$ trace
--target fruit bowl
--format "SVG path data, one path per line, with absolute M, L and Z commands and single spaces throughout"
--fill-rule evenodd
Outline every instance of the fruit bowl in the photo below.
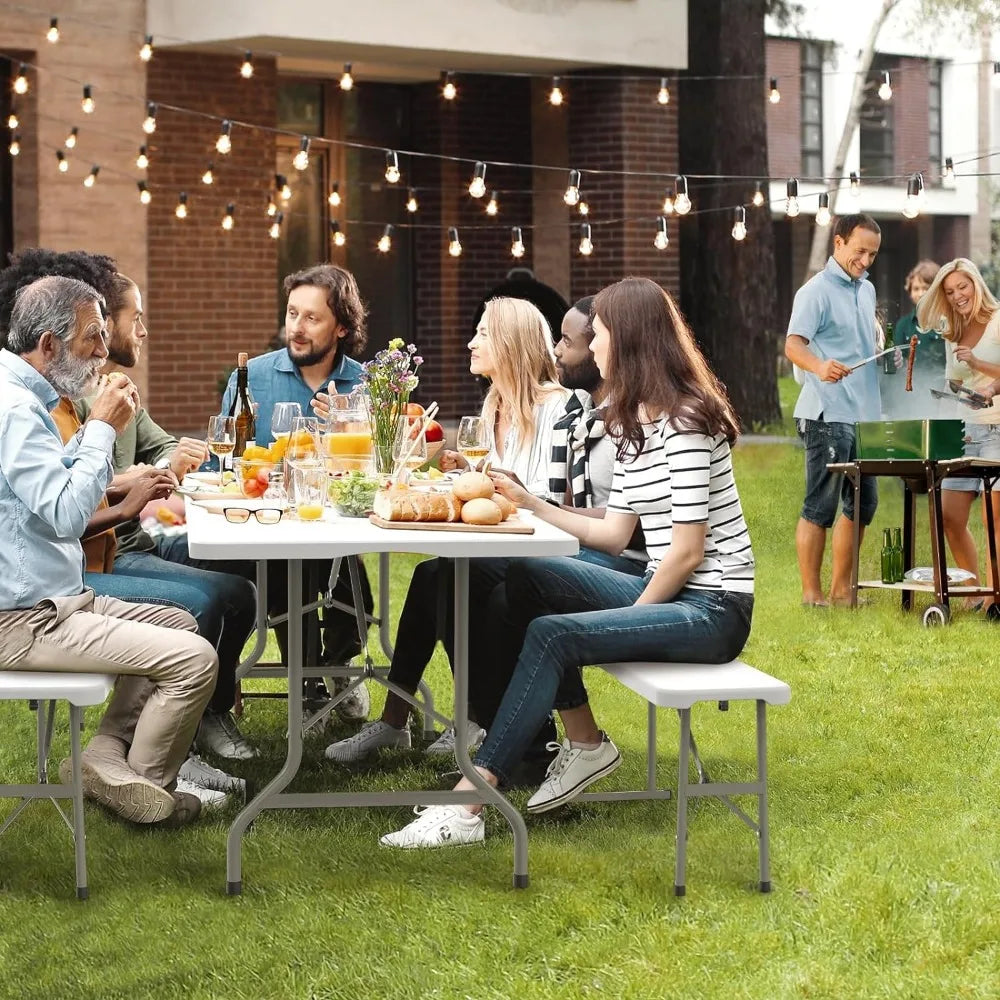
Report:
M 233 465 L 240 491 L 243 496 L 250 498 L 260 498 L 267 488 L 269 476 L 276 463 L 269 458 L 244 458 L 235 458 Z

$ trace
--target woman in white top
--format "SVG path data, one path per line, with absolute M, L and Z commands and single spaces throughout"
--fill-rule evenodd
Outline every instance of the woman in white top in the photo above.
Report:
M 917 322 L 921 329 L 941 329 L 947 348 L 945 375 L 949 381 L 987 395 L 993 395 L 993 382 L 1000 377 L 1000 304 L 991 293 L 975 264 L 966 258 L 958 258 L 943 265 L 917 307 Z M 978 553 L 968 523 L 971 507 L 982 487 L 980 478 L 947 477 L 942 484 L 942 513 L 946 539 L 955 561 L 960 567 L 978 575 Z M 1000 406 L 965 412 L 966 434 L 965 455 L 1000 460 Z M 1000 492 L 993 496 L 992 520 L 997 524 L 1000 513 Z
M 557 382 L 551 329 L 539 310 L 528 301 L 499 297 L 488 302 L 470 345 L 470 372 L 490 379 L 491 385 L 482 409 L 491 466 L 502 468 L 534 494 L 548 496 L 548 466 L 554 426 L 570 393 Z M 415 692 L 432 655 L 440 632 L 450 659 L 453 639 L 450 560 L 432 559 L 417 564 L 401 614 L 388 680 L 411 693 Z M 343 763 L 359 760 L 381 747 L 410 747 L 408 723 L 410 703 L 390 690 L 380 719 L 363 727 L 359 732 L 326 748 L 327 758 Z M 481 663 L 488 654 L 488 629 L 485 621 L 490 595 L 505 574 L 509 559 L 476 559 L 470 568 L 470 663 Z M 455 732 L 449 728 L 427 751 L 451 755 L 455 747 Z M 457 452 L 444 451 L 439 466 L 445 471 L 469 465 Z M 465 737 L 469 745 L 477 744 L 485 733 L 474 723 Z M 439 598 L 442 581 L 446 587 L 445 621 L 439 623 Z M 476 717 L 475 698 L 469 712 Z
M 642 525 L 650 559 L 644 578 L 570 558 L 516 560 L 506 575 L 507 619 L 494 624 L 491 647 L 498 669 L 506 656 L 516 657 L 516 668 L 488 735 L 473 763 L 491 785 L 509 777 L 542 720 L 554 706 L 559 712 L 567 735 L 539 790 L 528 800 L 528 812 L 541 812 L 563 804 L 621 763 L 619 751 L 595 721 L 580 674 L 582 665 L 618 661 L 728 662 L 740 653 L 749 634 L 753 603 L 754 560 L 732 469 L 730 446 L 737 436 L 737 421 L 722 386 L 711 372 L 673 301 L 657 284 L 644 278 L 628 278 L 602 290 L 595 298 L 591 349 L 607 388 L 606 428 L 618 447 L 611 496 L 603 520 L 545 504 L 503 476 L 494 477 L 498 489 L 511 500 L 578 537 L 583 545 L 617 555 L 625 548 L 638 521 Z M 479 842 L 485 836 L 481 808 L 448 805 L 427 808 L 406 828 L 382 838 L 383 845 L 414 848 Z M 457 788 L 474 787 L 464 778 Z

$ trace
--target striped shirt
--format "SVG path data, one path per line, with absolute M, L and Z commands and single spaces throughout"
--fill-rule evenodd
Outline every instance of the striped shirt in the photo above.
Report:
M 689 576 L 686 585 L 695 588 L 753 593 L 754 557 L 733 474 L 730 445 L 724 436 L 709 437 L 696 432 L 678 431 L 668 417 L 643 425 L 645 440 L 640 455 L 624 463 L 616 461 L 608 510 L 638 515 L 649 555 L 647 570 L 655 570 L 669 551 L 674 523 L 702 523 L 707 525 L 703 562 Z

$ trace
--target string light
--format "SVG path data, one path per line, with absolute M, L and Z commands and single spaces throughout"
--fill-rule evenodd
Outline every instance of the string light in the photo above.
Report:
M 589 203 L 586 199 L 585 195 L 581 192 L 580 200 L 577 207 L 580 215 L 585 217 L 589 215 L 590 209 Z
M 141 46 L 138 54 L 141 61 L 148 63 L 151 59 L 153 54 L 153 36 L 148 33 L 145 37 L 143 45 Z
M 510 250 L 512 257 L 519 259 L 524 256 L 525 250 L 521 227 L 516 226 L 511 228 L 511 245 Z
M 561 106 L 564 100 L 564 96 L 560 84 L 560 77 L 553 76 L 549 97 L 549 101 L 552 106 Z
M 378 239 L 377 250 L 383 254 L 387 253 L 391 250 L 393 227 L 390 223 L 385 226 L 382 236 Z
M 334 181 L 332 184 L 330 195 L 328 197 L 328 204 L 333 207 L 340 207 L 342 200 L 339 190 L 339 182 Z
M 392 150 L 386 151 L 386 159 L 385 178 L 388 183 L 395 184 L 400 180 L 400 173 L 397 153 Z
M 27 68 L 24 63 L 20 63 L 16 77 L 13 83 L 13 89 L 14 93 L 21 95 L 28 94 L 29 86 L 27 75 Z
M 674 198 L 673 191 L 668 190 L 665 195 L 662 207 L 662 213 L 666 216 L 672 215 L 674 212 Z
M 139 152 L 136 159 L 136 168 L 143 170 L 147 169 L 149 165 L 147 146 L 142 144 L 139 148 Z
M 187 203 L 187 192 L 181 191 L 178 196 L 178 201 L 174 213 L 176 217 L 181 220 L 186 219 L 188 214 Z
M 747 235 L 746 220 L 746 215 L 744 206 L 740 205 L 735 207 L 734 214 L 734 223 L 731 232 L 732 238 L 737 242 L 741 242 L 745 240 Z
M 458 91 L 454 81 L 454 74 L 450 71 L 442 72 L 442 96 L 444 100 L 453 101 L 456 99 Z
M 653 243 L 655 249 L 662 251 L 667 249 L 669 245 L 668 228 L 667 219 L 663 214 L 657 218 L 657 229 Z
M 858 197 L 860 194 L 860 180 L 857 172 L 852 171 L 849 176 L 850 192 L 853 196 Z
M 21 137 L 19 133 L 14 133 L 10 141 L 8 149 L 11 156 L 15 157 L 19 155 L 21 150 Z
M 88 84 L 83 86 L 82 91 L 81 107 L 84 113 L 91 114 L 95 112 L 95 102 L 92 95 L 92 86 Z
M 139 200 L 141 204 L 148 205 L 151 201 L 151 194 L 145 181 L 140 180 L 137 184 L 139 192 Z
M 765 201 L 764 186 L 764 182 L 757 181 L 755 188 L 755 191 L 753 195 L 752 201 L 753 207 L 762 207 Z
M 883 80 L 878 89 L 878 96 L 884 101 L 892 100 L 893 92 L 890 81 L 890 76 L 889 71 L 884 71 Z
M 346 243 L 346 235 L 341 228 L 339 221 L 335 220 L 331 220 L 329 225 L 334 245 L 338 247 L 343 247 Z
M 142 124 L 142 131 L 149 135 L 155 133 L 157 125 L 156 119 L 157 111 L 157 103 L 149 101 L 146 106 L 146 116 Z
M 300 139 L 300 146 L 298 151 L 293 158 L 293 167 L 299 171 L 303 171 L 307 169 L 309 162 L 309 156 L 310 140 L 308 136 L 303 135 Z
M 244 56 L 244 57 L 239 70 L 241 77 L 245 79 L 251 79 L 254 73 L 253 60 L 253 56 L 251 50 L 246 50 Z
M 926 195 L 925 187 L 922 172 L 917 171 L 914 175 L 917 181 L 918 190 L 918 194 L 921 204 L 925 201 Z
M 405 207 L 410 214 L 418 212 L 418 202 L 415 189 L 411 187 L 408 190 L 408 195 Z
M 275 175 L 275 186 L 278 194 L 282 201 L 287 202 L 292 198 L 292 191 L 287 181 L 285 175 L 279 173 Z
M 221 221 L 221 226 L 224 231 L 231 231 L 234 227 L 234 212 L 235 208 L 234 203 L 227 203 L 227 204 L 225 213 Z
M 273 197 L 269 195 L 266 210 L 266 217 L 273 218 L 278 212 L 278 208 Z
M 769 93 L 768 101 L 772 104 L 776 104 L 780 102 L 781 97 L 778 85 L 778 79 L 775 77 L 770 78 Z
M 563 197 L 564 203 L 569 206 L 573 206 L 577 205 L 580 199 L 580 194 L 579 187 L 581 180 L 581 171 L 572 168 L 569 172 L 567 187 Z
M 793 218 L 799 215 L 800 208 L 798 198 L 798 182 L 794 177 L 787 180 L 786 189 L 787 198 L 786 203 L 786 217 Z
M 818 209 L 815 217 L 815 221 L 818 226 L 825 227 L 830 225 L 832 218 L 829 206 L 829 194 L 825 192 L 819 195 Z
M 98 165 L 93 165 L 90 171 L 83 181 L 83 187 L 90 188 L 94 186 L 100 169 Z
M 469 194 L 476 199 L 480 198 L 485 194 L 486 188 L 485 182 L 486 166 L 485 162 L 481 161 L 476 161 L 474 168 L 474 172 L 468 188 Z
M 591 237 L 591 227 L 589 223 L 582 223 L 580 226 L 580 239 L 578 248 L 579 252 L 582 256 L 590 256 L 593 251 L 593 243 Z
M 688 192 L 688 184 L 685 176 L 681 175 L 676 178 L 675 184 L 674 209 L 678 215 L 685 215 L 690 212 L 692 205 Z
M 1000 62 L 994 60 L 993 65 L 993 71 L 994 75 L 1000 75 Z
M 670 95 L 668 85 L 667 78 L 663 77 L 660 81 L 660 85 L 657 95 L 657 100 L 660 105 L 667 105 L 670 100 Z
M 907 219 L 912 219 L 918 216 L 920 208 L 920 192 L 921 190 L 918 175 L 914 174 L 908 179 L 906 196 L 902 213 Z
M 485 207 L 485 211 L 488 216 L 495 217 L 498 213 L 499 207 L 498 205 L 497 192 L 493 190 Z
M 348 62 L 344 64 L 342 75 L 339 82 L 340 89 L 345 92 L 351 91 L 354 85 L 354 81 L 351 70 L 352 70 L 352 64 Z
M 51 43 L 57 43 L 60 38 L 60 34 L 57 17 L 52 17 L 50 20 L 50 24 L 45 38 Z
M 955 175 L 954 172 L 954 165 L 952 157 L 945 157 L 943 177 L 946 179 L 953 179 Z
M 270 238 L 277 240 L 280 236 L 282 221 L 283 223 L 284 213 L 279 212 L 274 219 L 269 228 L 269 234 Z
M 58 170 L 63 173 L 67 172 L 69 168 L 69 162 L 61 150 L 57 150 L 55 154 L 57 159 Z
M 213 164 L 210 160 L 206 169 L 202 175 L 201 180 L 206 185 L 211 185 L 214 183 Z
M 7 124 L 8 129 L 12 131 L 17 129 L 20 124 L 19 118 L 17 114 L 16 109 L 12 108 L 8 115 Z
M 232 147 L 231 139 L 232 123 L 229 119 L 224 119 L 221 124 L 220 133 L 216 141 L 215 147 L 218 152 L 223 155 L 230 154 Z
M 64 144 L 70 150 L 76 147 L 79 129 L 74 126 L 67 135 Z
M 448 250 L 449 255 L 453 257 L 459 257 L 462 253 L 462 246 L 459 239 L 458 231 L 456 227 L 448 227 L 448 237 L 449 241 Z

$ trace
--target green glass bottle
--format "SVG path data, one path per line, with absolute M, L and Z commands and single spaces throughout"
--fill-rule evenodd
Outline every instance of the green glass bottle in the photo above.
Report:
M 886 528 L 883 532 L 883 542 L 880 555 L 881 581 L 883 583 L 889 584 L 894 582 L 894 554 L 892 544 L 890 529 Z
M 893 529 L 894 578 L 894 582 L 898 583 L 903 581 L 903 552 L 901 534 L 901 528 L 898 527 Z
M 882 360 L 883 373 L 890 376 L 896 373 L 895 352 L 891 352 L 883 355 Z M 884 348 L 892 348 L 894 345 L 894 326 L 891 322 L 887 322 L 884 329 L 885 333 L 885 339 Z

